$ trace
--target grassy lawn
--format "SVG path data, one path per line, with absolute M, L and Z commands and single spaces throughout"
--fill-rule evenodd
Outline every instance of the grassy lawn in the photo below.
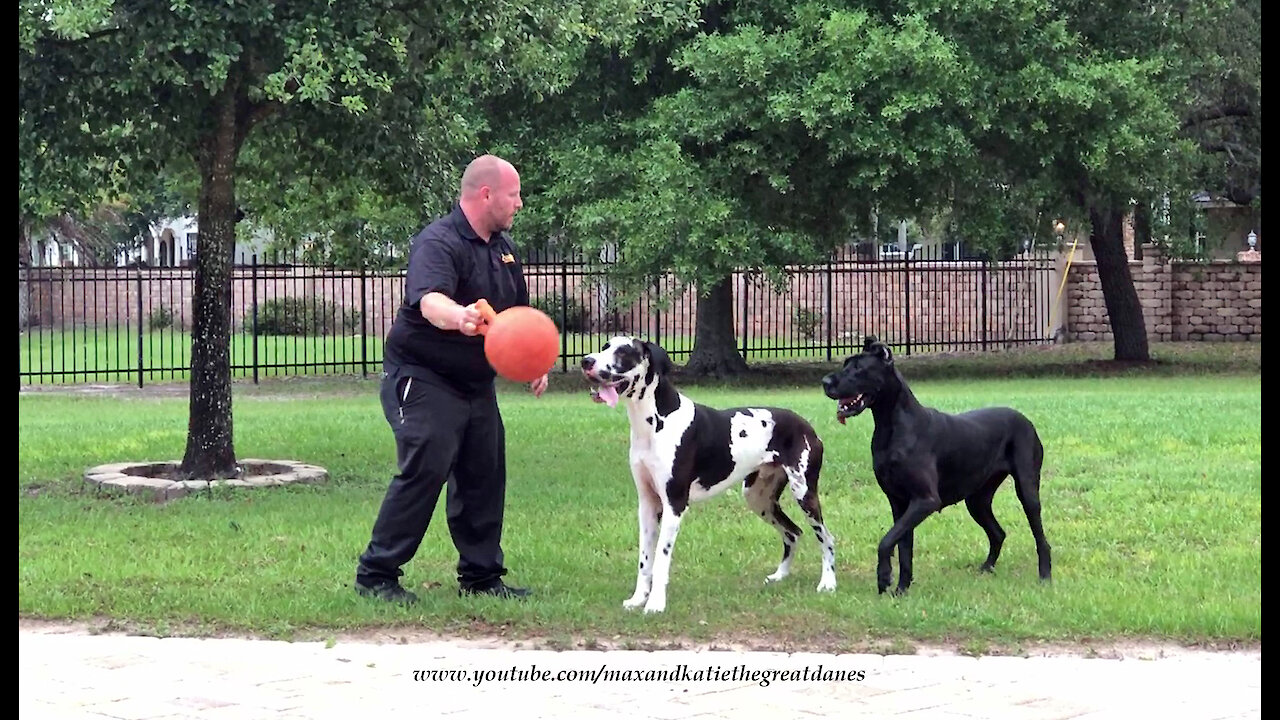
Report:
M 108 382 L 137 383 L 140 353 L 144 384 L 189 378 L 191 338 L 190 332 L 167 330 L 144 333 L 140 338 L 136 331 L 87 328 L 78 328 L 71 331 L 33 331 L 20 336 L 19 347 L 20 383 L 25 384 Z M 363 350 L 360 336 L 257 336 L 237 332 L 231 335 L 230 356 L 234 377 L 253 377 L 253 366 L 258 365 L 260 377 L 300 373 L 360 373 L 361 361 L 368 358 L 368 372 L 379 372 L 382 353 L 382 338 L 369 337 Z
M 53 331 L 36 328 L 19 336 L 20 384 L 137 383 L 141 364 L 144 384 L 181 380 L 189 378 L 191 333 L 172 329 L 148 331 L 139 336 L 135 329 L 80 327 L 69 330 Z M 363 361 L 368 373 L 380 372 L 383 337 L 371 335 L 363 339 L 358 335 L 318 336 L 260 336 L 255 339 L 246 333 L 236 332 L 231 335 L 230 355 L 233 377 L 253 378 L 255 365 L 261 378 L 303 374 L 360 374 Z M 829 353 L 823 338 L 788 337 L 751 337 L 744 352 L 748 361 L 760 363 L 825 362 Z M 580 356 L 598 350 L 611 334 L 566 333 L 561 339 L 562 355 L 555 368 L 574 370 Z M 677 362 L 684 362 L 693 348 L 692 336 L 666 334 L 657 340 Z M 830 350 L 834 359 L 858 350 L 859 341 L 850 337 Z
M 975 572 L 986 552 L 985 535 L 960 507 L 929 518 L 916 533 L 915 584 L 906 598 L 876 596 L 875 546 L 892 519 L 869 466 L 870 415 L 839 425 L 816 383 L 827 364 L 763 371 L 740 382 L 683 386 L 691 397 L 710 405 L 772 404 L 792 408 L 813 421 L 828 447 L 821 490 L 828 526 L 837 536 L 838 591 L 817 594 L 820 554 L 809 530 L 800 540 L 791 578 L 765 586 L 781 552 L 775 530 L 749 514 L 736 491 L 692 507 L 677 540 L 666 614 L 649 617 L 620 608 L 633 587 L 636 558 L 635 490 L 626 468 L 626 414 L 591 403 L 576 378 L 564 375 L 540 401 L 508 385 L 502 391 L 510 470 L 504 543 L 511 582 L 532 587 L 538 595 L 527 603 L 459 599 L 453 581 L 455 557 L 440 508 L 403 581 L 423 598 L 414 608 L 384 606 L 356 597 L 349 585 L 393 466 L 394 444 L 376 401 L 376 382 L 349 378 L 236 386 L 235 443 L 240 457 L 292 459 L 323 465 L 332 473 L 327 486 L 205 493 L 161 505 L 92 493 L 80 481 L 86 467 L 105 462 L 180 459 L 184 446 L 188 403 L 184 393 L 21 393 L 19 397 L 19 617 L 82 620 L 162 634 L 249 633 L 288 638 L 329 637 L 351 632 L 489 634 L 562 646 L 652 647 L 689 642 L 745 642 L 758 647 L 908 651 L 917 644 L 946 642 L 976 653 L 1009 651 L 1038 642 L 1106 643 L 1140 639 L 1223 645 L 1260 643 L 1260 345 L 1154 348 L 1161 362 L 1139 369 L 1096 365 L 1096 348 L 901 362 L 921 401 L 949 411 L 1007 403 L 1035 420 L 1047 448 L 1042 491 L 1046 533 L 1054 548 L 1055 581 L 1046 587 L 1036 580 L 1034 545 L 1010 483 L 998 492 L 994 511 L 1009 534 L 995 575 Z

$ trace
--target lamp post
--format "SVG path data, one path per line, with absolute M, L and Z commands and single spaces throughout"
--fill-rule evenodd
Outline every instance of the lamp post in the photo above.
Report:
M 1052 228 L 1060 246 L 1062 243 L 1065 231 L 1065 223 L 1061 220 L 1057 220 Z
M 1247 243 L 1249 247 L 1250 251 L 1255 250 L 1257 241 L 1257 235 L 1255 231 L 1251 230 L 1247 237 Z

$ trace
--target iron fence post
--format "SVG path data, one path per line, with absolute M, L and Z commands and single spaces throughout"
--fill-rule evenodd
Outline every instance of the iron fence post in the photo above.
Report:
M 257 278 L 257 269 L 258 259 L 255 252 L 252 257 L 251 272 L 251 336 L 253 379 L 255 385 L 259 383 L 258 325 L 257 327 L 258 309 Z
M 987 305 L 988 285 L 988 276 L 990 268 L 990 260 L 983 261 L 981 280 L 981 294 L 980 301 L 981 305 L 980 309 L 981 315 L 981 346 L 985 352 L 988 348 L 988 309 Z
M 561 272 L 560 315 L 561 321 L 560 325 L 561 331 L 561 358 L 562 372 L 567 373 L 568 357 L 568 336 L 567 317 L 568 295 L 567 285 L 568 265 L 562 256 L 560 266 Z
M 833 358 L 833 345 L 834 339 L 833 335 L 834 327 L 833 319 L 834 301 L 833 295 L 834 291 L 833 274 L 834 272 L 832 258 L 829 258 L 827 263 L 826 272 L 826 359 L 829 364 Z
M 367 321 L 368 316 L 367 293 L 367 282 L 365 262 L 361 262 L 359 273 L 361 296 L 361 374 L 362 378 L 368 378 L 368 344 Z
M 139 267 L 136 274 L 137 311 L 138 317 L 138 333 L 137 356 L 138 378 L 138 387 L 142 388 L 144 384 L 144 350 L 143 301 L 142 297 L 143 291 L 141 266 Z
M 910 356 L 912 347 L 911 326 L 911 295 L 912 291 L 911 280 L 911 258 L 909 254 L 904 257 L 903 269 L 904 285 L 904 303 L 905 325 L 904 329 L 905 339 L 905 354 Z
M 662 318 L 661 306 L 660 301 L 661 297 L 660 286 L 660 279 L 655 282 L 655 296 L 659 298 L 659 302 L 654 304 L 655 342 L 660 345 L 664 345 L 661 330 L 662 326 L 661 322 Z

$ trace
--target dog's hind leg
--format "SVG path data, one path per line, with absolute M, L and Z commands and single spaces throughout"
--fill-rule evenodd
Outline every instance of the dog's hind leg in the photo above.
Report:
M 1051 581 L 1051 547 L 1045 536 L 1042 526 L 1040 496 L 1040 472 L 1043 459 L 1043 449 L 1033 430 L 1030 442 L 1022 443 L 1014 449 L 1014 478 L 1017 495 L 1022 505 L 1035 540 L 1038 559 L 1038 573 L 1042 581 Z
M 784 475 L 766 469 L 749 474 L 744 481 L 744 498 L 750 510 L 772 525 L 780 534 L 783 545 L 782 558 L 776 571 L 765 578 L 767 582 L 780 581 L 789 575 L 796 538 L 801 534 L 801 530 L 782 510 L 777 501 L 784 488 Z
M 818 494 L 818 481 L 823 459 L 823 447 L 815 436 L 813 446 L 806 439 L 806 449 L 800 453 L 799 461 L 795 467 L 784 465 L 791 491 L 807 518 L 822 549 L 823 567 L 817 591 L 835 591 L 836 585 L 834 537 L 827 528 L 824 522 Z
M 1006 534 L 996 519 L 992 510 L 993 495 L 1008 475 L 1002 472 L 993 477 L 973 495 L 966 499 L 966 506 L 971 516 L 985 532 L 989 541 L 989 555 L 980 567 L 981 572 L 992 572 L 998 560 Z
M 659 523 L 662 512 L 662 502 L 651 484 L 648 472 L 642 466 L 633 465 L 633 476 L 635 480 L 639 500 L 638 505 L 638 523 L 639 533 L 637 578 L 633 595 L 622 604 L 624 608 L 633 609 L 644 605 L 649 595 L 652 584 L 655 550 L 659 532 Z

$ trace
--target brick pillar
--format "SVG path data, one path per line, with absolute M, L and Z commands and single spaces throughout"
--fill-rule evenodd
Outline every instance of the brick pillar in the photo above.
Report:
M 1125 256 L 1130 259 L 1135 259 L 1135 227 L 1134 223 L 1135 219 L 1134 213 L 1131 209 L 1126 215 L 1122 224 L 1122 232 Z

